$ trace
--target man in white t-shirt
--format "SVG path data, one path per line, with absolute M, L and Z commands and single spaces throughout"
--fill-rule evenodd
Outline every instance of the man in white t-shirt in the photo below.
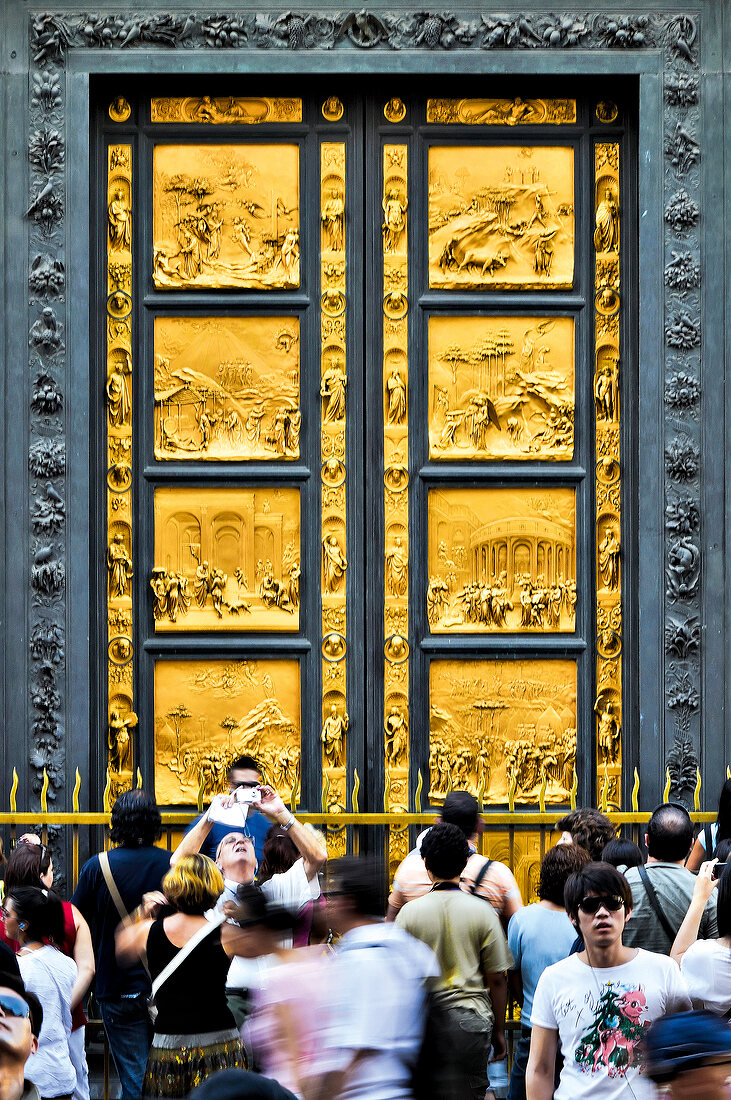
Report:
M 526 1077 L 528 1100 L 638 1100 L 654 1100 L 654 1088 L 643 1072 L 642 1044 L 648 1025 L 666 1013 L 689 1010 L 691 1001 L 677 965 L 665 956 L 622 946 L 622 932 L 631 915 L 631 891 L 624 877 L 612 865 L 592 862 L 568 879 L 565 889 L 566 910 L 585 944 L 584 950 L 548 967 L 538 980 L 533 1003 L 531 1048 Z M 554 1093 L 555 1056 L 560 1048 L 563 1060 L 559 1086 Z
M 300 858 L 286 872 L 274 875 L 261 886 L 270 903 L 283 906 L 295 914 L 299 913 L 310 900 L 316 900 L 320 895 L 318 874 L 327 859 L 327 853 L 313 832 L 305 828 L 286 807 L 278 794 L 270 787 L 261 785 L 258 809 L 289 835 L 300 854 Z M 216 849 L 216 862 L 224 878 L 224 891 L 219 900 L 218 908 L 228 901 L 237 901 L 237 886 L 254 882 L 258 867 L 252 838 L 237 830 L 223 836 Z M 237 957 L 232 960 L 227 980 L 227 999 L 239 1027 L 248 1013 L 251 991 L 258 987 L 264 961 Z M 199 850 L 213 826 L 217 808 L 228 806 L 232 796 L 220 795 L 214 798 L 209 808 L 195 825 L 184 837 L 171 859 L 171 866 L 182 856 Z M 291 946 L 291 940 L 283 942 L 283 946 Z

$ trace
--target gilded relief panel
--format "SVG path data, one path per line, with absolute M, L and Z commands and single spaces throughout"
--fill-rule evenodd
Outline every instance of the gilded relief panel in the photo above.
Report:
M 264 460 L 299 458 L 301 421 L 300 396 L 299 318 L 293 317 L 158 317 L 155 321 L 154 339 L 155 359 L 155 458 L 162 460 Z
M 448 124 L 509 126 L 547 124 L 570 124 L 576 122 L 576 101 L 572 99 L 524 99 L 517 97 L 513 99 L 490 98 L 480 99 L 428 99 L 426 117 L 428 123 Z
M 202 630 L 265 631 L 296 631 L 299 627 L 300 584 L 300 509 L 299 490 L 292 488 L 242 486 L 235 488 L 162 488 L 155 490 L 155 564 L 150 581 L 156 630 L 160 632 Z
M 568 803 L 574 783 L 577 723 L 577 667 L 574 660 L 477 660 L 473 661 L 433 660 L 430 665 L 429 801 L 440 803 L 451 789 L 470 790 L 484 804 L 523 802 Z
M 434 289 L 522 289 L 571 288 L 574 269 L 574 156 L 572 147 L 541 147 L 500 146 L 431 146 L 429 153 L 429 286 Z
M 156 145 L 154 153 L 153 199 L 153 282 L 158 288 L 294 288 L 299 286 L 299 147 L 295 144 L 252 144 Z
M 575 493 L 572 488 L 515 488 L 431 489 L 428 500 L 428 547 L 429 579 L 426 596 L 429 623 L 432 633 L 467 633 L 575 631 L 577 593 L 575 543 Z
M 430 455 L 431 459 L 569 459 L 573 456 L 575 392 L 574 367 L 574 319 L 567 317 L 456 317 L 432 316 L 429 320 L 429 418 Z
M 297 803 L 300 786 L 301 725 L 299 661 L 293 660 L 234 660 L 160 660 L 155 665 L 154 694 L 155 794 L 159 805 L 194 804 L 200 793 L 206 801 L 214 794 L 227 790 L 227 771 L 233 761 L 244 752 L 254 756 L 260 764 L 266 782 L 271 783 L 286 802 Z
M 172 123 L 185 122 L 203 124 L 242 124 L 251 125 L 276 122 L 302 122 L 302 100 L 297 98 L 239 97 L 230 96 L 212 97 L 207 95 L 200 97 L 166 98 L 151 98 L 151 122 L 156 123 Z

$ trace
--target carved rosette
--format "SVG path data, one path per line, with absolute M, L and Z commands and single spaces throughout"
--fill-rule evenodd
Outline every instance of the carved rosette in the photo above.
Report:
M 620 390 L 620 323 L 621 301 L 620 270 L 620 148 L 617 142 L 597 142 L 594 147 L 595 163 L 595 357 L 594 396 L 597 464 L 595 481 L 597 577 L 596 632 L 597 640 L 597 695 L 595 703 L 598 801 L 604 807 L 619 809 L 621 800 L 622 638 L 621 566 L 622 551 L 621 520 Z
M 133 708 L 133 611 L 132 594 L 133 558 L 132 535 L 132 398 L 133 394 L 131 314 L 132 248 L 132 146 L 125 144 L 110 144 L 107 151 L 107 355 L 106 396 L 107 446 L 107 531 L 106 552 L 107 582 L 108 754 L 108 764 L 105 802 L 111 805 L 121 793 L 133 787 L 133 745 L 130 731 L 136 724 Z
M 321 240 L 320 257 L 321 279 L 321 527 L 322 559 L 321 589 L 322 597 L 322 805 L 325 812 L 344 812 L 347 804 L 347 736 L 348 726 L 346 676 L 347 630 L 346 625 L 347 555 L 346 532 L 346 407 L 347 400 L 346 339 L 346 172 L 345 142 L 324 142 L 320 146 L 321 186 Z M 328 835 L 328 851 L 332 859 L 345 853 L 346 835 L 343 829 Z
M 384 563 L 384 759 L 386 780 L 384 806 L 385 811 L 409 811 L 409 631 L 408 608 L 409 595 L 408 386 L 408 145 L 387 143 L 383 148 L 382 248 L 383 260 L 383 289 L 384 530 L 385 534 Z M 408 838 L 402 830 L 390 829 L 389 856 L 392 873 L 403 857 Z

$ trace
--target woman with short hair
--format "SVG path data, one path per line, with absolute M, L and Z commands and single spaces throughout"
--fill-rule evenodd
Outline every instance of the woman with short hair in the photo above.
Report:
M 155 1031 L 148 1060 L 143 1092 L 148 1097 L 184 1097 L 206 1077 L 224 1068 L 246 1068 L 245 1053 L 226 999 L 225 988 L 231 957 L 244 951 L 240 930 L 234 924 L 222 924 L 223 914 L 209 922 L 203 914 L 214 908 L 224 888 L 223 876 L 212 860 L 199 854 L 183 856 L 162 880 L 162 893 L 147 894 L 127 924 L 120 926 L 116 936 L 116 950 L 119 961 L 136 961 L 146 954 L 152 980 L 156 1010 Z M 155 980 L 195 936 L 199 941 L 156 990 Z

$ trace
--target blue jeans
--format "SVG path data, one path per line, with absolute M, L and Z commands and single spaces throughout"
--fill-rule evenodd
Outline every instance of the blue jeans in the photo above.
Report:
M 99 1005 L 101 1018 L 106 1032 L 112 1057 L 120 1080 L 123 1100 L 141 1100 L 144 1077 L 153 1031 L 147 1008 L 147 993 L 141 993 L 134 997 L 100 1001 Z
M 508 1095 L 508 1100 L 526 1100 L 526 1091 L 525 1076 L 530 1049 L 531 1033 L 531 1028 L 522 1028 L 519 1038 L 514 1048 Z

